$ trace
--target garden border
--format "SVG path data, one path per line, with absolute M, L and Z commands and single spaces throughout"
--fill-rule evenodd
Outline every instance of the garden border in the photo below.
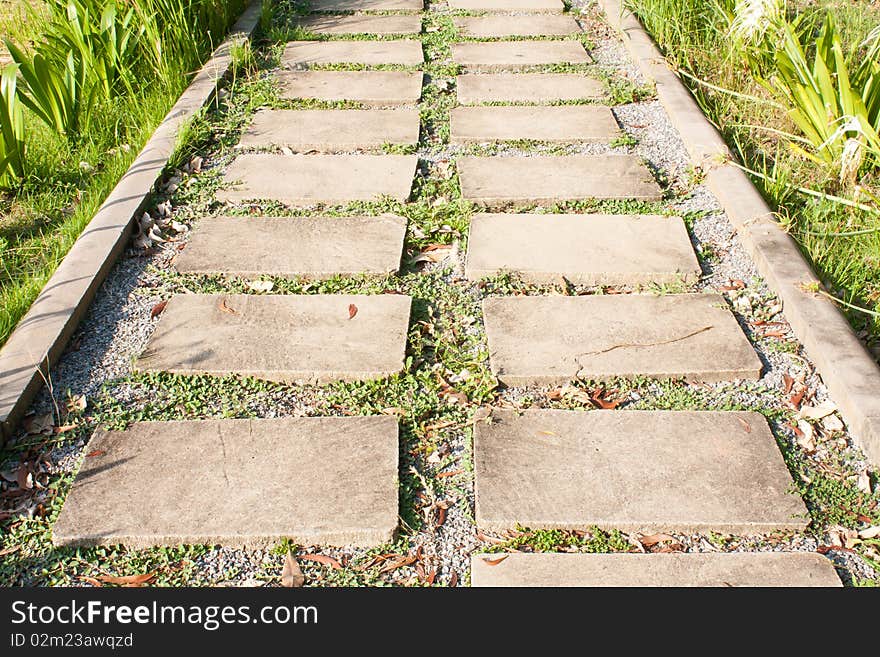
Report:
M 880 465 L 880 368 L 856 336 L 847 320 L 830 299 L 810 290 L 821 283 L 791 236 L 780 227 L 773 212 L 746 174 L 731 162 L 733 157 L 722 137 L 704 114 L 691 93 L 672 69 L 636 16 L 618 0 L 596 0 L 609 23 L 621 36 L 625 46 L 643 73 L 656 84 L 657 95 L 682 139 L 695 165 L 704 169 L 708 186 L 722 206 L 762 276 L 781 300 L 786 317 L 811 358 L 846 421 L 855 440 L 873 465 Z
M 194 77 L 71 248 L 0 351 L 0 445 L 9 438 L 36 393 L 48 378 L 50 369 L 63 352 L 71 336 L 88 309 L 100 286 L 125 248 L 133 226 L 151 199 L 154 186 L 174 153 L 181 127 L 214 98 L 219 81 L 227 74 L 232 64 L 232 47 L 251 37 L 259 24 L 261 16 L 261 0 L 251 0 L 225 38 Z

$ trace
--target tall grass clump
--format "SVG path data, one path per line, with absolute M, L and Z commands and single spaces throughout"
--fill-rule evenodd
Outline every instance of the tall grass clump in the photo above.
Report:
M 25 5 L 31 0 L 19 0 L 21 13 L 10 18 L 0 14 L 0 30 L 12 61 L 0 74 L 0 276 L 0 346 L 5 341 L 70 247 L 204 60 L 209 55 L 247 4 L 247 0 L 53 0 Z M 2 20 L 19 21 L 23 15 L 27 29 L 4 25 Z
M 821 5 L 807 0 L 629 0 L 629 4 L 666 54 L 778 213 L 785 227 L 795 237 L 855 326 L 880 358 L 880 8 L 866 0 Z

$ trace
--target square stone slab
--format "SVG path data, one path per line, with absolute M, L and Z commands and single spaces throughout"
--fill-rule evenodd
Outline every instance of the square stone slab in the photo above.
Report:
M 372 380 L 398 373 L 403 367 L 411 302 L 410 297 L 399 295 L 214 295 L 189 294 L 175 296 L 170 299 L 144 352 L 135 364 L 139 371 L 163 371 L 182 374 L 242 375 L 283 382 L 318 382 Z
M 521 12 L 544 13 L 561 13 L 565 10 L 562 0 L 448 0 L 449 9 L 485 12 Z M 522 20 L 528 20 L 527 16 Z
M 423 63 L 423 54 L 421 41 L 414 40 L 372 41 L 344 40 L 340 41 L 289 41 L 282 56 L 282 65 L 299 68 L 326 64 L 361 64 L 371 66 L 389 64 L 394 65 L 417 66 Z
M 810 521 L 803 501 L 790 491 L 793 482 L 764 417 L 754 412 L 598 411 L 529 410 L 521 412 L 492 410 L 491 421 L 477 420 L 474 428 L 475 512 L 477 527 L 496 532 L 516 527 L 582 529 L 593 526 L 630 532 L 716 532 L 746 535 L 804 529 Z
M 662 191 L 647 168 L 638 157 L 629 155 L 605 155 L 599 156 L 574 155 L 570 156 L 546 156 L 460 157 L 457 161 L 462 196 L 467 200 L 488 205 L 505 204 L 551 204 L 566 200 L 607 199 L 661 200 Z
M 484 300 L 483 307 L 492 370 L 502 382 L 510 386 L 558 384 L 577 379 L 601 379 L 644 376 L 660 378 L 683 378 L 696 381 L 713 381 L 760 378 L 762 364 L 721 295 L 711 294 L 678 294 L 674 295 L 625 294 L 618 295 L 511 297 L 491 297 Z
M 516 140 L 531 140 L 555 142 L 611 142 L 621 133 L 610 107 L 595 105 L 569 105 L 565 106 L 490 106 L 456 107 L 451 112 L 451 143 L 466 144 L 493 141 Z
M 339 35 L 346 34 L 367 34 L 386 35 L 415 34 L 421 32 L 421 17 L 413 15 L 388 15 L 384 16 L 366 15 L 318 15 L 299 19 L 298 25 L 315 34 Z
M 421 12 L 424 8 L 423 0 L 310 0 L 309 7 L 313 12 L 330 12 L 343 11 L 347 12 L 358 11 L 390 11 L 413 12 Z
M 238 202 L 246 200 L 275 200 L 293 205 L 338 204 L 354 201 L 372 201 L 384 195 L 405 202 L 409 196 L 418 160 L 416 155 L 301 155 L 245 154 L 236 158 L 228 167 L 224 178 L 227 188 L 216 192 L 217 200 Z
M 469 42 L 453 43 L 451 47 L 454 62 L 474 70 L 500 70 L 534 66 L 558 64 L 588 64 L 592 61 L 579 41 L 569 40 L 567 41 L 509 41 L 487 42 Z
M 525 281 L 537 283 L 558 283 L 561 275 L 573 283 L 587 285 L 636 285 L 653 283 L 693 282 L 699 278 L 701 270 L 693 250 L 683 221 L 677 217 L 617 215 L 501 214 L 477 214 L 472 217 L 468 245 L 466 272 L 468 279 L 477 280 L 506 271 L 517 272 Z
M 680 553 L 638 554 L 620 553 L 606 554 L 526 553 L 472 555 L 471 581 L 473 587 L 594 587 L 598 586 L 635 587 L 836 587 L 843 586 L 830 560 L 815 553 L 797 552 L 759 552 L 755 553 Z
M 336 275 L 389 274 L 399 270 L 406 230 L 406 219 L 391 215 L 374 217 L 206 217 L 200 220 L 184 250 L 174 259 L 177 271 L 192 273 L 220 273 L 249 277 L 272 275 L 288 277 L 299 276 L 323 280 Z
M 492 102 L 517 102 L 540 103 L 597 99 L 605 96 L 605 89 L 602 83 L 583 74 L 522 73 L 508 74 L 469 74 L 457 76 L 456 84 L 458 101 L 462 104 L 476 104 Z
M 423 74 L 419 72 L 387 71 L 282 71 L 277 74 L 281 97 L 289 99 L 311 99 L 329 102 L 340 101 L 353 101 L 372 106 L 389 106 L 415 104 L 421 98 Z
M 251 124 L 243 134 L 240 143 L 241 147 L 254 148 L 273 146 L 286 146 L 297 151 L 347 151 L 365 148 L 378 148 L 386 144 L 416 144 L 419 138 L 420 118 L 417 109 L 374 109 L 370 110 L 261 110 L 256 113 Z
M 124 545 L 139 549 L 159 545 L 198 544 L 268 547 L 285 538 L 304 545 L 380 545 L 392 539 L 398 517 L 398 428 L 395 420 L 388 417 L 236 419 L 135 423 L 125 431 L 97 431 L 85 450 L 87 455 L 53 529 L 53 542 L 60 546 Z
M 493 16 L 478 16 L 456 17 L 452 20 L 463 36 L 478 38 L 485 38 L 515 36 L 562 36 L 581 33 L 582 31 L 576 20 L 570 16 L 545 15 L 531 16 L 514 16 L 497 15 Z

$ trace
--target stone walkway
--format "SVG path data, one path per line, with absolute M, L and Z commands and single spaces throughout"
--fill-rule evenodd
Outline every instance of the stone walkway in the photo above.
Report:
M 62 545 L 128 544 L 135 547 L 186 542 L 260 546 L 287 537 L 298 544 L 378 546 L 390 541 L 398 523 L 398 425 L 384 416 L 136 423 L 124 431 L 99 432 L 55 527 L 54 540 Z M 690 531 L 750 534 L 803 529 L 809 518 L 764 418 L 754 413 L 663 411 L 508 411 L 491 408 L 474 422 L 475 518 L 479 530 L 616 528 L 627 531 Z M 260 110 L 243 135 L 238 156 L 226 170 L 217 200 L 228 203 L 269 200 L 306 207 L 410 197 L 418 156 L 375 153 L 385 147 L 411 147 L 419 141 L 418 99 L 422 88 L 419 0 L 313 0 L 316 12 L 408 12 L 395 14 L 320 14 L 303 18 L 299 24 L 319 34 L 386 34 L 382 40 L 294 41 L 285 48 L 278 80 L 285 99 L 359 102 L 369 109 Z M 587 285 L 666 285 L 696 280 L 701 272 L 681 218 L 650 215 L 534 214 L 517 209 L 590 199 L 658 201 L 664 194 L 644 162 L 631 155 L 465 155 L 456 161 L 462 197 L 480 210 L 472 216 L 465 275 L 473 281 L 512 271 L 535 283 L 564 280 Z M 709 382 L 759 377 L 763 366 L 721 295 L 632 293 L 603 296 L 492 296 L 482 305 L 492 371 L 504 385 L 565 384 L 577 378 L 676 377 Z M 375 380 L 404 371 L 412 298 L 398 294 L 185 294 L 171 298 L 136 368 L 142 371 L 246 376 L 296 383 Z M 610 143 L 619 133 L 609 107 L 582 102 L 600 100 L 604 87 L 583 72 L 535 72 L 534 67 L 587 64 L 592 60 L 580 41 L 564 39 L 580 29 L 558 0 L 449 0 L 449 7 L 484 14 L 455 18 L 462 35 L 480 37 L 557 36 L 559 40 L 471 41 L 453 44 L 459 105 L 451 113 L 450 143 L 481 144 L 509 140 Z M 174 264 L 179 272 L 314 278 L 386 274 L 399 269 L 408 226 L 401 216 L 326 216 L 313 211 L 299 217 L 205 217 Z M 474 555 L 474 585 L 839 585 L 829 560 L 799 553 L 687 555 Z M 364 70 L 309 70 L 339 64 L 359 64 Z

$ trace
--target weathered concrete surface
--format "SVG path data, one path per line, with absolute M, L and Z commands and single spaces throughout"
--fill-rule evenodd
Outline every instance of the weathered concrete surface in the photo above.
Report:
M 48 376 L 48 371 L 61 355 L 96 293 L 126 246 L 134 220 L 140 217 L 147 205 L 153 201 L 153 188 L 178 145 L 178 130 L 213 98 L 218 82 L 226 75 L 232 63 L 233 47 L 248 38 L 260 22 L 260 4 L 254 2 L 242 15 L 162 121 L 129 168 L 90 221 L 0 351 L 0 444 L 13 433 L 16 424 Z
M 286 537 L 299 544 L 380 545 L 392 539 L 398 517 L 398 428 L 394 418 L 381 417 L 237 419 L 136 423 L 125 431 L 97 432 L 89 444 L 86 457 L 52 532 L 55 545 L 111 545 L 120 543 L 133 548 L 198 543 L 256 547 L 269 546 Z
M 417 156 L 389 155 L 301 155 L 245 154 L 236 158 L 228 167 L 224 178 L 227 187 L 215 193 L 218 200 L 235 202 L 254 199 L 275 200 L 294 205 L 332 204 L 360 200 L 374 200 L 383 195 L 403 201 L 408 199 L 418 160 Z
M 528 410 L 523 412 L 492 410 L 491 421 L 476 420 L 474 427 L 476 524 L 485 530 L 500 531 L 520 525 L 531 528 L 585 529 L 593 525 L 630 532 L 642 531 L 717 532 L 750 535 L 782 530 L 802 530 L 810 521 L 804 502 L 790 491 L 793 483 L 767 422 L 760 414 L 751 412 L 593 411 Z
M 612 199 L 659 200 L 663 193 L 649 171 L 638 157 L 627 155 L 612 155 L 596 156 L 574 155 L 564 156 L 461 157 L 457 160 L 462 196 L 467 200 L 488 205 L 516 203 L 529 204 L 545 204 L 568 200 L 577 200 L 597 198 Z
M 506 271 L 515 271 L 526 281 L 538 283 L 559 282 L 561 275 L 573 283 L 588 285 L 638 285 L 652 283 L 692 282 L 698 279 L 701 269 L 693 250 L 683 221 L 677 217 L 619 215 L 503 214 L 477 214 L 472 217 L 468 242 L 466 276 L 474 281 Z
M 448 5 L 450 9 L 457 10 L 488 12 L 520 12 L 543 13 L 563 13 L 564 7 L 562 0 L 449 0 Z M 521 17 L 522 20 L 529 20 L 530 17 Z
M 492 370 L 506 385 L 554 384 L 567 382 L 576 378 L 593 379 L 637 376 L 683 378 L 696 381 L 713 381 L 760 378 L 761 362 L 721 296 L 713 294 L 671 294 L 667 295 L 631 294 L 617 295 L 518 297 L 490 297 L 484 300 L 483 307 Z
M 795 552 L 764 552 L 756 553 L 587 554 L 517 553 L 507 555 L 495 554 L 478 554 L 471 557 L 471 579 L 473 587 L 501 587 L 516 586 L 539 587 L 594 587 L 598 586 L 635 587 L 842 587 L 831 560 L 815 553 Z
M 521 73 L 515 74 L 503 74 L 461 75 L 457 77 L 457 96 L 460 104 L 476 104 L 490 102 L 529 102 L 533 103 L 582 100 L 601 98 L 606 94 L 602 82 L 581 74 Z
M 295 276 L 322 279 L 336 275 L 375 274 L 389 274 L 399 270 L 406 230 L 406 219 L 391 215 L 375 217 L 206 217 L 200 220 L 184 250 L 173 261 L 179 272 L 220 273 L 251 277 L 264 275 Z
M 533 66 L 557 64 L 587 64 L 592 61 L 579 41 L 571 40 L 567 41 L 518 41 L 472 42 L 453 43 L 451 47 L 453 59 L 456 63 L 475 70 L 502 70 Z
M 300 18 L 297 24 L 313 33 L 320 34 L 338 35 L 345 34 L 365 34 L 388 35 L 415 34 L 421 32 L 421 17 L 413 15 L 387 15 L 383 16 L 367 15 L 318 15 Z
M 562 36 L 581 33 L 581 27 L 573 17 L 552 15 L 520 16 L 490 15 L 492 16 L 478 16 L 456 17 L 452 20 L 461 34 L 468 37 L 481 38 L 516 36 Z
M 345 100 L 363 103 L 372 106 L 389 106 L 415 104 L 421 98 L 423 73 L 417 72 L 390 71 L 282 71 L 277 74 L 281 97 L 291 99 L 313 99 L 332 102 Z
M 339 41 L 289 41 L 283 53 L 281 62 L 283 66 L 300 67 L 327 64 L 357 64 L 372 65 L 393 64 L 409 66 L 418 66 L 424 61 L 421 42 L 414 39 L 409 40 L 375 41 L 343 40 Z
M 211 295 L 192 294 L 176 296 L 170 299 L 144 352 L 135 364 L 139 371 L 164 371 L 185 374 L 235 374 L 275 381 L 319 383 L 376 379 L 400 372 L 403 366 L 411 302 L 410 297 L 398 295 Z
M 312 11 L 319 12 L 350 11 L 386 11 L 419 12 L 423 11 L 424 5 L 423 0 L 310 0 L 309 6 Z
M 363 148 L 377 148 L 387 144 L 416 144 L 419 138 L 420 120 L 418 110 L 405 108 L 400 109 L 342 110 L 263 110 L 256 112 L 252 122 L 242 136 L 240 145 L 244 147 L 286 146 L 294 150 L 347 151 Z
M 532 140 L 556 142 L 612 142 L 620 133 L 618 125 L 609 107 L 594 105 L 565 106 L 490 106 L 456 107 L 451 112 L 451 143 L 467 144 L 488 141 L 519 140 Z

